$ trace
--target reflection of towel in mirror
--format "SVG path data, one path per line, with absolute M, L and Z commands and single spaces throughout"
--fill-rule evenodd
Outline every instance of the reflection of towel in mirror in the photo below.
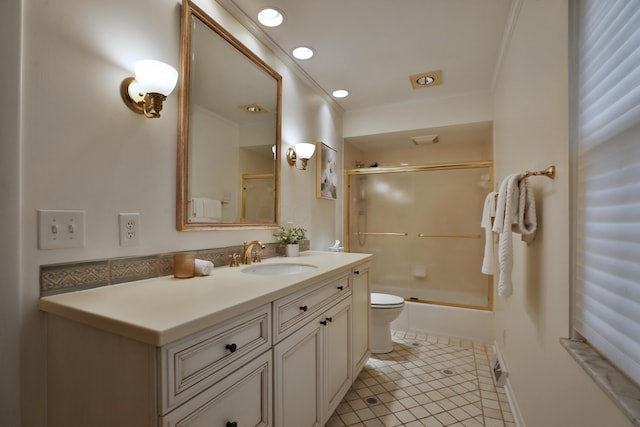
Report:
M 207 198 L 194 197 L 192 200 L 192 217 L 205 218 L 212 218 L 217 219 L 221 218 L 222 214 L 221 207 L 222 205 L 220 200 L 218 200 Z

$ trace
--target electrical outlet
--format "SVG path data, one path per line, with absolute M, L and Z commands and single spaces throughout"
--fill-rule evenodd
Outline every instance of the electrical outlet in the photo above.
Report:
M 129 246 L 138 245 L 140 236 L 139 213 L 119 213 L 119 224 L 120 246 Z
M 51 249 L 81 247 L 85 247 L 85 211 L 81 210 L 38 210 L 38 249 Z

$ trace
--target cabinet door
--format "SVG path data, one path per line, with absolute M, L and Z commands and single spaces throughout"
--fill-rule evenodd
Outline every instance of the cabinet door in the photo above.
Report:
M 354 377 L 358 375 L 366 363 L 370 355 L 369 339 L 370 335 L 370 298 L 369 275 L 370 262 L 358 266 L 353 269 L 353 276 L 352 293 L 353 305 L 352 309 L 353 313 L 353 373 Z
M 162 427 L 204 427 L 219 426 L 266 427 L 271 426 L 271 351 L 265 353 L 203 392 L 160 419 Z
M 351 298 L 347 298 L 326 312 L 323 322 L 323 338 L 324 390 L 325 423 L 327 421 L 347 392 L 352 383 L 351 344 Z
M 284 340 L 274 347 L 274 397 L 275 425 L 279 427 L 321 427 L 321 408 L 322 328 L 318 318 L 314 320 Z

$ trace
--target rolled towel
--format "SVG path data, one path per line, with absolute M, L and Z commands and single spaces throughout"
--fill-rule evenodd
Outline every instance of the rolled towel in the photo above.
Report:
M 198 259 L 196 259 L 195 262 L 195 274 L 201 276 L 207 276 L 211 274 L 214 268 L 214 264 L 210 261 Z

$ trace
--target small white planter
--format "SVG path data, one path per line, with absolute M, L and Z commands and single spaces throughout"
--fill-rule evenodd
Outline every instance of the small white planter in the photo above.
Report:
M 285 252 L 287 257 L 297 257 L 299 254 L 299 244 L 287 244 L 285 247 Z

